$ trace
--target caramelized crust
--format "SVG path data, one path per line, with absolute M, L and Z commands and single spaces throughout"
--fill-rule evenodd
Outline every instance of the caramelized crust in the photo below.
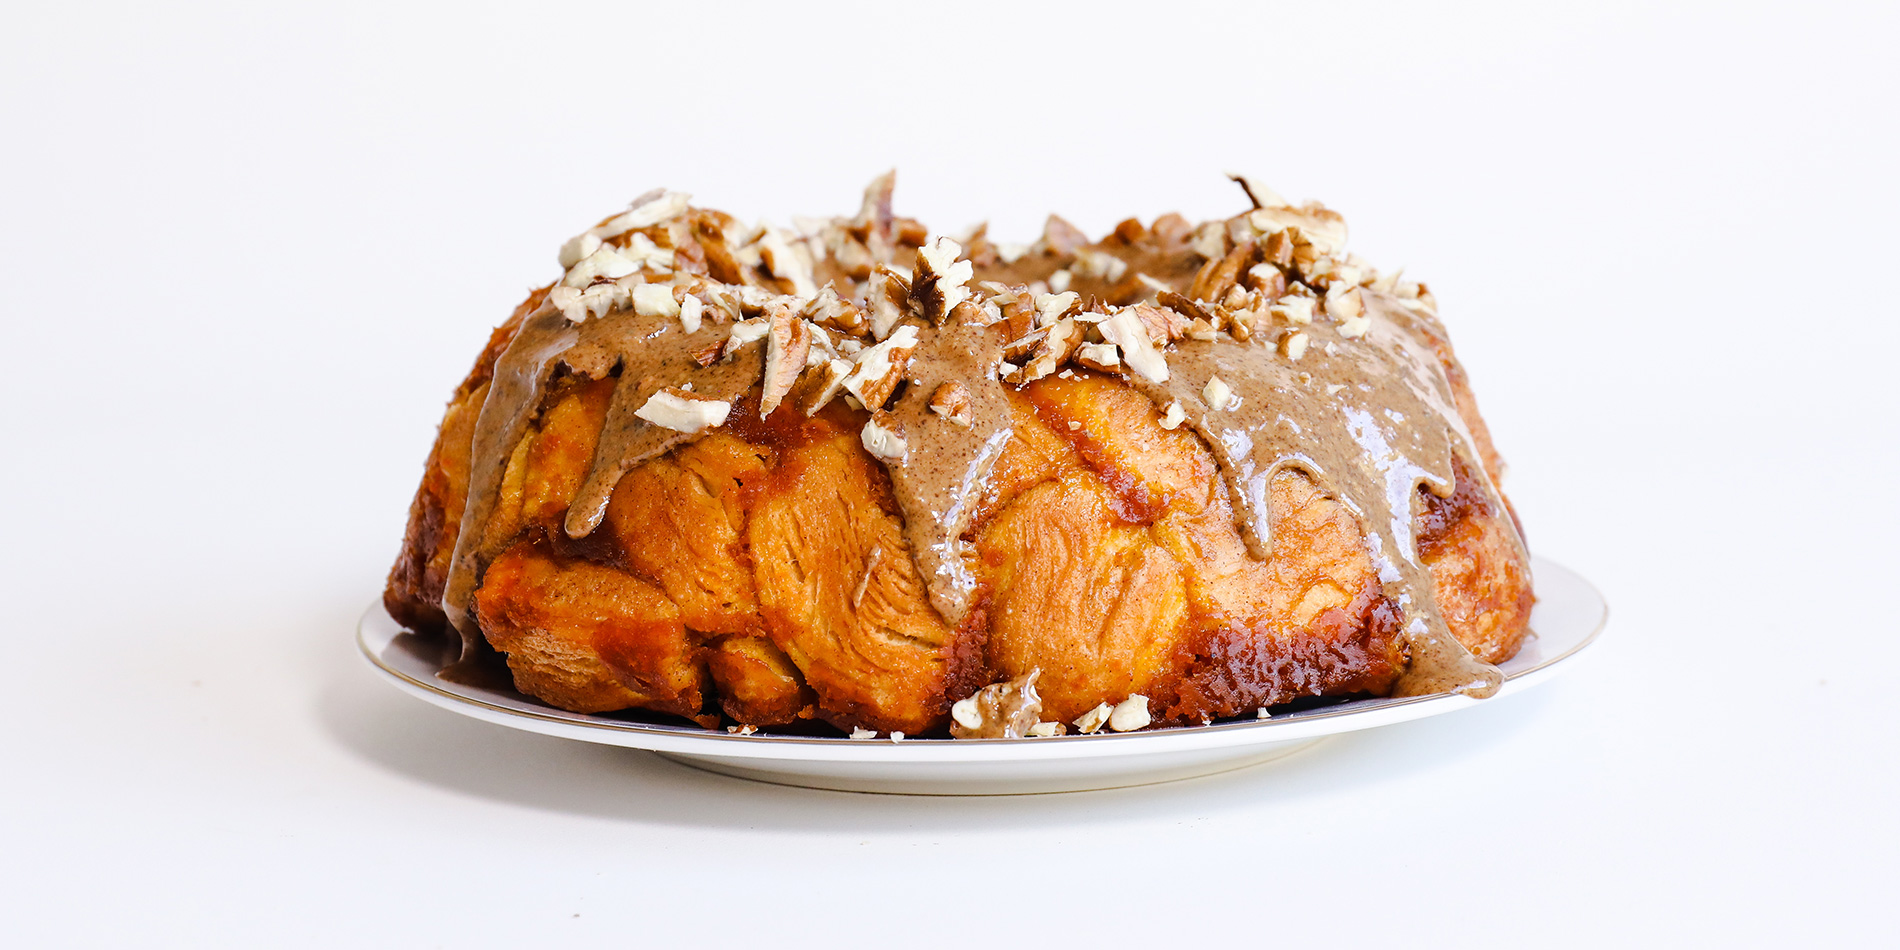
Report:
M 751 445 L 729 433 L 717 432 L 628 473 L 617 487 L 607 513 L 607 528 L 625 555 L 628 569 L 651 579 L 680 607 L 686 626 L 701 634 L 755 634 L 763 631 L 747 541 L 747 493 L 756 494 L 765 481 L 774 456 L 768 449 Z
M 1527 565 L 1515 557 L 1510 532 L 1511 514 L 1492 510 L 1462 459 L 1456 464 L 1457 484 L 1451 497 L 1442 499 L 1425 491 L 1420 492 L 1418 548 L 1432 576 L 1440 610 L 1459 639 L 1476 657 L 1496 664 L 1515 656 L 1529 630 L 1529 617 L 1534 601 Z
M 689 644 L 677 607 L 654 586 L 624 572 L 588 561 L 557 558 L 524 539 L 490 565 L 475 601 L 484 633 L 497 650 L 505 653 L 519 689 L 563 708 L 587 713 L 637 707 L 694 718 L 702 709 L 705 675 L 696 650 Z
M 883 470 L 860 445 L 856 432 L 825 417 L 804 430 L 802 442 L 786 447 L 751 511 L 748 533 L 762 617 L 773 642 L 789 657 L 818 697 L 818 715 L 840 726 L 919 733 L 941 724 L 949 702 L 944 695 L 951 634 L 930 605 L 892 505 Z

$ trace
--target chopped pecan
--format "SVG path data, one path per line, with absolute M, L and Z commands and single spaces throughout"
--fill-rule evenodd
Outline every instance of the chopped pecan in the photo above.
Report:
M 773 276 L 791 287 L 791 292 L 800 298 L 809 298 L 817 293 L 808 252 L 802 246 L 794 246 L 787 241 L 784 234 L 775 228 L 766 228 L 757 243 L 762 263 Z
M 882 340 L 888 337 L 900 319 L 908 314 L 909 283 L 901 274 L 881 262 L 873 268 L 866 285 L 865 293 L 870 314 L 870 329 L 873 339 Z
M 1193 299 L 1207 301 L 1219 301 L 1235 286 L 1240 273 L 1258 262 L 1259 249 L 1256 242 L 1248 241 L 1237 246 L 1223 258 L 1208 261 L 1198 272 L 1188 294 Z
M 1277 267 L 1270 263 L 1264 262 L 1249 267 L 1242 277 L 1242 284 L 1250 290 L 1263 294 L 1270 298 L 1276 298 L 1285 292 L 1287 285 L 1285 274 Z
M 859 335 L 868 332 L 869 325 L 862 309 L 852 302 L 841 298 L 828 283 L 801 311 L 802 316 L 816 324 L 848 334 Z
M 1235 173 L 1229 173 L 1229 178 L 1240 186 L 1246 194 L 1255 209 L 1287 206 L 1288 202 L 1270 188 L 1255 182 L 1247 176 Z
M 1183 338 L 1189 325 L 1189 317 L 1172 308 L 1143 305 L 1136 305 L 1130 308 L 1146 328 L 1151 339 L 1159 345 Z
M 873 411 L 879 411 L 895 391 L 908 365 L 910 355 L 920 340 L 919 329 L 911 323 L 897 328 L 885 341 L 864 349 L 857 356 L 855 366 L 842 385 L 867 408 Z
M 1075 260 L 1070 269 L 1075 276 L 1087 279 L 1096 279 L 1112 283 L 1121 279 L 1129 267 L 1126 262 L 1105 251 L 1084 249 L 1077 252 Z
M 806 322 L 789 303 L 778 303 L 768 308 L 768 334 L 760 406 L 760 417 L 765 418 L 778 408 L 805 368 L 812 336 Z
M 1035 322 L 1038 327 L 1047 327 L 1077 308 L 1080 302 L 1080 295 L 1074 292 L 1058 292 L 1054 293 L 1035 295 L 1034 302 L 1037 313 Z
M 700 298 L 691 294 L 685 294 L 679 302 L 679 314 L 684 330 L 688 333 L 696 333 L 702 327 L 704 306 Z
M 1127 366 L 1136 373 L 1155 383 L 1166 382 L 1169 374 L 1166 358 L 1152 343 L 1146 327 L 1135 314 L 1128 310 L 1121 310 L 1099 323 L 1100 332 L 1106 341 L 1117 345 Z
M 893 218 L 894 235 L 897 245 L 902 246 L 916 248 L 923 246 L 929 237 L 928 229 L 919 221 L 905 217 Z
M 1072 256 L 1079 250 L 1090 243 L 1085 233 L 1057 215 L 1051 214 L 1046 221 L 1043 235 L 1037 243 L 1049 252 L 1064 258 Z
M 851 361 L 844 359 L 831 359 L 807 376 L 808 381 L 799 402 L 801 410 L 808 417 L 814 415 L 842 391 L 844 381 L 855 366 Z
M 955 307 L 971 295 L 966 283 L 973 277 L 973 266 L 969 261 L 958 259 L 962 252 L 962 247 L 948 237 L 941 237 L 930 244 L 919 249 L 910 287 L 911 297 L 925 318 L 936 324 L 941 324 Z
M 694 235 L 701 248 L 706 264 L 707 274 L 714 280 L 727 284 L 742 284 L 746 282 L 745 270 L 735 256 L 726 238 L 721 215 L 711 212 L 702 211 L 695 214 L 692 219 Z
M 769 320 L 755 319 L 734 323 L 722 351 L 722 359 L 731 360 L 742 347 L 765 338 L 771 329 Z
M 1219 322 L 1214 315 L 1198 301 L 1180 293 L 1169 292 L 1160 295 L 1158 301 L 1161 306 L 1177 311 L 1190 321 L 1202 320 L 1215 325 Z
M 1207 222 L 1195 229 L 1189 242 L 1189 249 L 1203 258 L 1212 261 L 1222 259 L 1228 251 L 1228 243 L 1225 228 L 1218 222 Z
M 1326 312 L 1337 321 L 1343 322 L 1363 317 L 1365 310 L 1362 294 L 1358 287 L 1341 283 L 1333 285 L 1328 291 L 1324 299 Z
M 564 271 L 590 256 L 602 246 L 602 239 L 591 230 L 577 235 L 561 246 L 558 256 L 558 262 Z
M 1212 410 L 1227 411 L 1236 407 L 1238 402 L 1230 386 L 1220 379 L 1218 375 L 1211 376 L 1202 391 L 1203 400 Z
M 1087 368 L 1103 372 L 1119 374 L 1124 370 L 1117 347 L 1107 343 L 1090 343 L 1080 346 L 1075 355 L 1076 363 Z
M 902 427 L 889 412 L 876 411 L 861 431 L 861 443 L 870 454 L 886 462 L 903 462 L 907 456 L 908 447 Z
M 932 395 L 928 403 L 929 410 L 936 413 L 948 421 L 967 428 L 973 423 L 969 390 L 961 383 L 953 380 L 941 384 Z
M 722 425 L 731 409 L 730 402 L 699 395 L 685 390 L 668 387 L 655 392 L 635 413 L 637 417 L 656 425 L 682 432 L 693 433 L 708 427 Z
M 640 315 L 673 317 L 682 314 L 681 305 L 675 297 L 673 288 L 663 284 L 642 284 L 633 287 L 630 294 L 632 306 L 635 312 Z
M 1348 234 L 1343 216 L 1315 202 L 1309 202 L 1299 208 L 1285 207 L 1257 209 L 1247 216 L 1250 224 L 1261 233 L 1271 234 L 1277 231 L 1296 230 L 1299 238 L 1315 246 L 1319 255 L 1335 254 L 1343 250 Z
M 1178 400 L 1170 403 L 1160 421 L 1160 425 L 1165 429 L 1171 430 L 1177 429 L 1186 418 L 1185 411 Z
M 1263 261 L 1284 268 L 1292 265 L 1294 246 L 1292 235 L 1284 229 L 1267 235 L 1262 244 Z
M 1192 232 L 1192 226 L 1181 214 L 1170 212 L 1157 218 L 1149 229 L 1154 243 L 1164 248 L 1171 247 L 1186 242 Z
M 649 227 L 668 220 L 687 210 L 690 198 L 687 194 L 656 189 L 643 195 L 632 203 L 628 211 L 612 218 L 594 229 L 593 233 L 604 239 L 616 237 L 626 232 Z
M 1004 347 L 1003 356 L 1005 360 L 1014 361 L 1021 361 L 1037 350 L 1048 333 L 1048 328 L 1038 328 L 1007 342 Z
M 1015 288 L 1012 293 L 994 298 L 1000 302 L 1002 314 L 1008 337 L 1014 339 L 1024 336 L 1036 327 L 1039 310 L 1034 297 L 1024 288 Z
M 1064 317 L 1046 329 L 1029 362 L 1023 366 L 1023 382 L 1029 382 L 1053 374 L 1063 366 L 1084 340 L 1086 332 L 1084 326 L 1073 318 Z

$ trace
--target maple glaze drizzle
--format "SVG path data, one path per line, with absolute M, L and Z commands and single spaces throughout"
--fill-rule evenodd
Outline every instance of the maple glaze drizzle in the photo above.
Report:
M 1414 503 L 1420 486 L 1444 498 L 1454 491 L 1453 453 L 1477 459 L 1477 448 L 1456 409 L 1449 379 L 1428 343 L 1414 334 L 1412 313 L 1381 294 L 1364 293 L 1370 325 L 1362 339 L 1342 339 L 1330 326 L 1318 323 L 1301 329 L 1316 339 L 1298 360 L 1288 360 L 1266 346 L 1238 344 L 1226 339 L 1178 341 L 1168 355 L 1169 378 L 1160 384 L 1131 375 L 1130 382 L 1163 409 L 1177 401 L 1218 462 L 1241 535 L 1256 558 L 1268 557 L 1273 549 L 1268 504 L 1271 478 L 1283 468 L 1297 467 L 1356 514 L 1365 527 L 1384 593 L 1400 606 L 1413 656 L 1395 694 L 1416 695 L 1448 691 L 1489 697 L 1503 681 L 1496 668 L 1473 657 L 1453 636 L 1437 607 L 1433 580 L 1416 547 Z M 1233 393 L 1226 407 L 1209 406 L 1202 393 L 1216 375 Z M 1497 512 L 1505 508 L 1480 465 L 1466 465 Z
M 969 544 L 962 538 L 995 465 L 1013 433 L 1011 410 L 999 378 L 1004 343 L 995 329 L 964 322 L 954 317 L 940 328 L 924 328 L 907 373 L 908 385 L 892 411 L 909 445 L 906 460 L 887 464 L 896 498 L 905 516 L 905 533 L 933 606 L 953 629 L 963 623 L 976 587 L 976 578 L 968 562 Z M 952 422 L 927 407 L 940 386 L 951 381 L 962 385 L 968 393 L 968 426 Z
M 1218 462 L 1240 532 L 1255 558 L 1270 556 L 1272 540 L 1267 507 L 1271 479 L 1282 467 L 1295 466 L 1355 512 L 1365 526 L 1382 587 L 1402 611 L 1413 660 L 1394 691 L 1398 696 L 1453 691 L 1487 697 L 1503 682 L 1497 669 L 1474 658 L 1452 635 L 1437 607 L 1431 575 L 1416 550 L 1413 507 L 1420 485 L 1442 497 L 1453 492 L 1453 454 L 1475 461 L 1479 452 L 1455 407 L 1450 381 L 1431 344 L 1443 331 L 1393 298 L 1368 290 L 1363 294 L 1371 324 L 1362 338 L 1345 339 L 1326 321 L 1301 328 L 1314 338 L 1301 359 L 1291 361 L 1261 342 L 1181 339 L 1168 347 L 1169 379 L 1156 383 L 1130 373 L 1126 380 L 1163 410 L 1177 401 Z M 699 435 L 656 426 L 633 415 L 656 390 L 670 386 L 734 403 L 761 377 L 763 343 L 742 347 L 731 359 L 702 366 L 695 357 L 725 341 L 731 325 L 708 322 L 690 333 L 675 318 L 616 311 L 575 325 L 548 304 L 530 314 L 499 360 L 473 434 L 468 495 L 459 533 L 441 606 L 469 648 L 480 632 L 468 609 L 485 565 L 512 539 L 486 537 L 509 456 L 540 410 L 557 367 L 590 378 L 619 377 L 589 472 L 567 514 L 565 529 L 571 537 L 585 537 L 600 524 L 613 490 L 627 471 Z M 1010 408 L 999 377 L 1004 342 L 999 328 L 970 321 L 977 308 L 965 306 L 939 327 L 923 326 L 892 414 L 907 447 L 904 458 L 885 460 L 914 559 L 936 610 L 953 628 L 965 619 L 976 584 L 964 531 L 1012 432 Z M 960 382 L 970 397 L 967 427 L 928 409 L 939 385 Z M 1217 374 L 1234 395 L 1228 407 L 1208 406 L 1202 391 Z M 1495 512 L 1505 507 L 1481 465 L 1468 464 Z

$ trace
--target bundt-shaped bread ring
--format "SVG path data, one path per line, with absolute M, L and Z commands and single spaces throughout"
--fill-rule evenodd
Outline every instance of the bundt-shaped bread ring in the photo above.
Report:
M 981 230 L 958 244 L 889 213 L 890 176 L 872 184 L 860 213 L 795 234 L 748 228 L 672 193 L 652 193 L 562 248 L 563 281 L 534 293 L 495 334 L 447 409 L 385 597 L 390 614 L 412 629 L 478 636 L 504 656 L 519 690 L 570 711 L 648 710 L 738 729 L 825 722 L 847 732 L 1000 736 L 1114 728 L 1205 723 L 1304 698 L 1456 689 L 1483 696 L 1524 637 L 1532 599 L 1528 557 L 1497 483 L 1498 459 L 1424 287 L 1380 275 L 1343 251 L 1344 222 L 1316 204 L 1294 208 L 1254 185 L 1254 210 L 1195 228 L 1173 214 L 1090 242 L 1057 217 L 1030 248 L 991 244 Z

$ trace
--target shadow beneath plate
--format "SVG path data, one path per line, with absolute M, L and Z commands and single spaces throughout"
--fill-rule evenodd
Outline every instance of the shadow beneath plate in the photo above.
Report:
M 352 649 L 322 651 L 331 658 L 314 712 L 326 732 L 348 751 L 384 769 L 444 790 L 526 808 L 656 825 L 814 833 L 891 833 L 941 829 L 1077 826 L 1143 819 L 1192 817 L 1245 808 L 1276 808 L 1345 787 L 1392 782 L 1423 772 L 1452 769 L 1498 745 L 1536 719 L 1552 686 L 1427 720 L 1342 735 L 1285 758 L 1203 778 L 1113 790 L 997 797 L 920 797 L 828 791 L 767 784 L 709 773 L 649 753 L 532 734 L 466 718 L 407 697 L 377 679 Z M 352 633 L 346 626 L 323 634 L 343 641 Z

